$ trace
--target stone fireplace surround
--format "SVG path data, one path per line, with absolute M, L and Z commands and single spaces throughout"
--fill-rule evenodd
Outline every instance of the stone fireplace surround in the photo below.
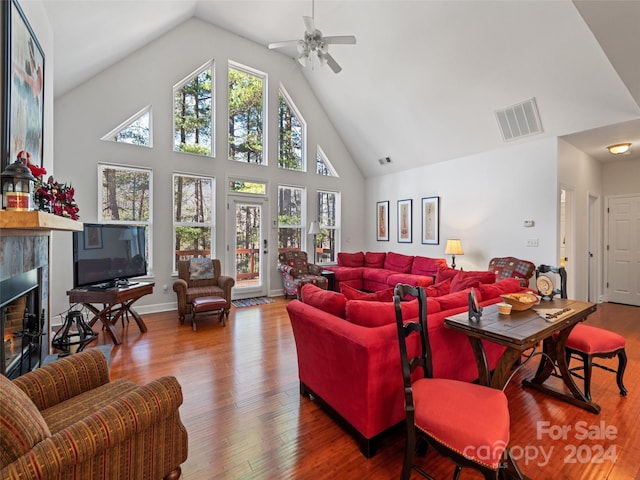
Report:
M 0 282 L 4 282 L 27 272 L 36 270 L 38 279 L 39 304 L 40 314 L 44 309 L 44 320 L 41 356 L 40 361 L 49 354 L 51 337 L 50 323 L 49 283 L 51 276 L 49 259 L 51 255 L 51 231 L 55 230 L 70 231 L 80 231 L 83 227 L 82 222 L 72 220 L 38 211 L 28 212 L 6 211 L 0 209 Z

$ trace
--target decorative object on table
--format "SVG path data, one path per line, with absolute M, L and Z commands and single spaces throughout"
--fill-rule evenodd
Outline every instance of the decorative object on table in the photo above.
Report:
M 471 288 L 468 294 L 468 304 L 469 320 L 475 321 L 479 321 L 481 319 L 483 308 L 479 306 L 479 304 L 476 293 L 474 288 Z
M 511 304 L 505 302 L 501 302 L 497 304 L 498 312 L 499 314 L 504 315 L 510 315 L 512 308 Z
M 57 356 L 62 357 L 74 353 L 80 352 L 98 336 L 85 321 L 83 312 L 79 310 L 71 310 L 67 312 L 64 324 L 56 333 L 52 341 L 52 346 L 57 349 L 63 351 Z
M 2 205 L 3 209 L 17 211 L 29 211 L 34 209 L 33 196 L 35 185 L 37 179 L 33 176 L 29 168 L 19 159 L 12 164 L 6 167 L 0 176 L 2 184 Z
M 2 133 L 2 151 L 9 154 L 1 160 L 5 168 L 10 158 L 16 158 L 20 151 L 30 151 L 32 164 L 38 166 L 42 165 L 44 119 L 44 76 L 45 68 L 43 51 L 24 13 L 16 0 L 2 2 L 3 37 L 2 41 L 4 58 L 2 83 L 6 94 L 2 116 L 4 120 L 4 129 Z
M 463 255 L 464 253 L 461 243 L 460 239 L 448 239 L 446 243 L 445 249 L 444 253 L 452 255 L 452 261 L 451 268 L 456 269 L 455 258 L 456 255 Z
M 389 241 L 389 201 L 381 201 L 376 203 L 376 241 Z
M 309 235 L 313 235 L 313 244 L 314 260 L 313 264 L 317 262 L 317 236 L 320 232 L 319 222 L 315 221 L 311 221 L 308 233 Z
M 47 182 L 37 182 L 37 188 L 35 192 L 35 199 L 39 210 L 75 220 L 79 220 L 79 208 L 74 198 L 75 192 L 73 186 L 57 182 L 50 176 Z
M 412 202 L 411 198 L 406 200 L 398 200 L 398 243 L 412 243 Z
M 518 311 L 523 311 L 528 309 L 540 303 L 540 297 L 532 293 L 524 292 L 515 293 L 500 295 L 503 301 L 511 305 L 513 310 Z
M 555 295 L 560 295 L 561 298 L 567 298 L 566 286 L 567 280 L 566 270 L 564 266 L 556 267 L 541 264 L 535 269 L 536 281 L 536 285 L 539 294 L 542 298 L 542 300 L 552 300 Z M 559 279 L 559 287 L 556 286 L 558 277 Z
M 432 244 L 436 245 L 439 244 L 439 196 L 422 198 L 422 244 Z

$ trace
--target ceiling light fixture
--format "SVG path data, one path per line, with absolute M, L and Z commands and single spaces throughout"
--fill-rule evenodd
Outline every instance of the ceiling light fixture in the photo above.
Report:
M 621 143 L 619 144 L 618 144 L 607 146 L 607 148 L 611 154 L 623 154 L 629 151 L 631 144 L 632 143 Z

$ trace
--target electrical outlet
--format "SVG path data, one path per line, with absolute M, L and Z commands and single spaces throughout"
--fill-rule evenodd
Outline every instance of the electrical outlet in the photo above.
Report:
M 534 221 L 532 220 L 524 220 L 523 222 L 523 226 L 526 227 L 533 227 L 534 225 Z
M 526 246 L 529 247 L 538 247 L 538 239 L 536 238 L 532 239 L 527 239 L 526 242 Z

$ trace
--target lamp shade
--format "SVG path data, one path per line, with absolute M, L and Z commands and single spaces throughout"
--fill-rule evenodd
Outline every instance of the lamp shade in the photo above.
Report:
M 444 254 L 455 255 L 463 255 L 464 253 L 461 243 L 460 239 L 448 239 L 446 243 L 445 250 Z
M 319 225 L 317 221 L 311 221 L 309 229 L 308 234 L 312 235 L 316 235 L 320 233 L 320 229 Z

